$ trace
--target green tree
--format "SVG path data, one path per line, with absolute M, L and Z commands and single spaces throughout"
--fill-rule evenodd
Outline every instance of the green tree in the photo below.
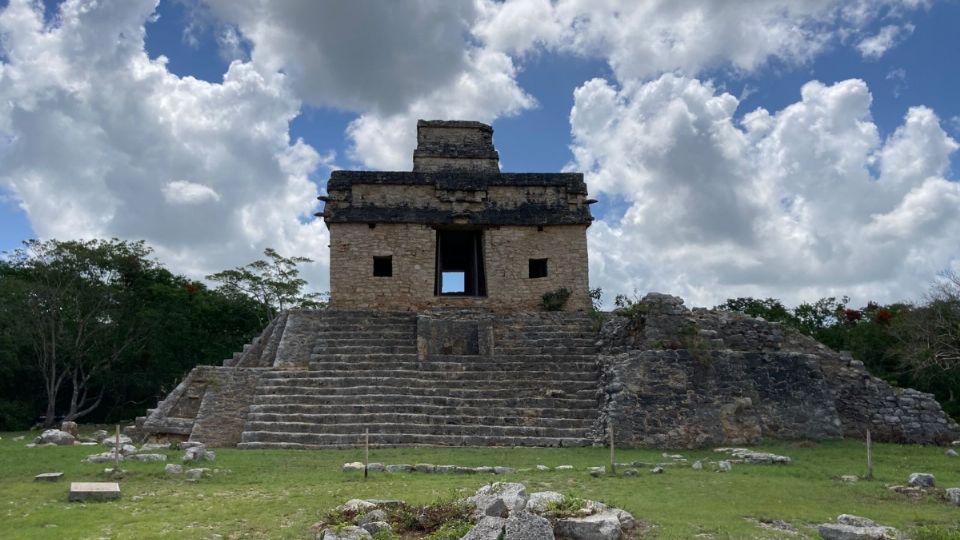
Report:
M 150 251 L 142 242 L 125 242 L 114 239 L 83 241 L 30 240 L 0 263 L 0 297 L 5 305 L 3 316 L 7 333 L 18 335 L 28 344 L 36 368 L 43 382 L 46 425 L 53 425 L 60 410 L 66 420 L 74 420 L 88 414 L 99 406 L 106 389 L 101 378 L 124 356 L 142 347 L 146 333 L 143 322 L 137 315 L 138 306 L 132 293 L 132 284 L 138 274 L 151 270 L 157 264 L 148 258 Z
M 235 297 L 244 296 L 256 300 L 261 312 L 261 322 L 264 324 L 285 309 L 298 308 L 325 308 L 324 294 L 320 293 L 308 293 L 303 291 L 308 282 L 300 277 L 298 264 L 314 262 L 309 258 L 297 256 L 293 257 L 283 257 L 270 247 L 263 252 L 267 260 L 260 259 L 241 267 L 208 275 L 207 279 L 219 283 L 219 290 L 224 294 Z

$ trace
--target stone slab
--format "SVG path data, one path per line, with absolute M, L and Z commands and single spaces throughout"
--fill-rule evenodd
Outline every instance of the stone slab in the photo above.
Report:
M 42 473 L 35 476 L 35 481 L 57 482 L 63 478 L 64 474 L 63 472 L 52 472 L 48 473 Z
M 112 500 L 120 498 L 120 488 L 118 483 L 114 482 L 72 482 L 70 488 L 69 501 L 91 501 Z

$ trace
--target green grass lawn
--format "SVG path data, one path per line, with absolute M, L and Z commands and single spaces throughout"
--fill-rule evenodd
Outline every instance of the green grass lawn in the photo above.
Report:
M 638 477 L 590 478 L 585 467 L 608 464 L 609 452 L 602 448 L 566 449 L 396 449 L 372 451 L 371 460 L 386 463 L 428 463 L 470 466 L 503 465 L 518 468 L 571 464 L 578 470 L 559 472 L 520 472 L 505 476 L 481 475 L 372 474 L 366 482 L 359 473 L 342 473 L 342 463 L 363 459 L 360 451 L 259 451 L 219 449 L 217 461 L 202 466 L 220 469 L 213 477 L 196 483 L 163 474 L 163 463 L 124 463 L 129 473 L 121 482 L 123 496 L 118 502 L 67 503 L 68 482 L 106 480 L 101 473 L 106 466 L 80 462 L 86 455 L 102 451 L 96 447 L 24 448 L 35 434 L 26 434 L 26 440 L 13 441 L 19 433 L 3 433 L 0 442 L 0 538 L 311 538 L 309 527 L 331 508 L 351 498 L 399 498 L 415 504 L 462 497 L 495 480 L 523 482 L 530 491 L 553 490 L 618 506 L 657 527 L 646 537 L 663 539 L 703 537 L 710 538 L 783 538 L 816 537 L 811 526 L 845 512 L 865 516 L 924 538 L 960 538 L 960 510 L 935 494 L 914 500 L 888 490 L 887 485 L 905 483 L 910 472 L 930 472 L 936 475 L 938 487 L 960 487 L 960 458 L 947 458 L 939 447 L 875 445 L 876 481 L 849 484 L 838 481 L 840 475 L 864 473 L 864 450 L 861 442 L 835 441 L 816 444 L 769 444 L 761 449 L 793 457 L 794 463 L 788 466 L 736 465 L 728 474 L 674 467 L 657 476 L 643 469 Z M 750 518 L 786 520 L 800 530 L 797 536 L 761 529 Z M 617 461 L 663 462 L 659 451 L 618 450 Z M 36 473 L 62 471 L 66 478 L 58 483 L 33 482 Z M 719 459 L 721 455 L 708 450 L 678 452 L 691 459 Z M 178 463 L 181 453 L 169 451 L 168 462 Z

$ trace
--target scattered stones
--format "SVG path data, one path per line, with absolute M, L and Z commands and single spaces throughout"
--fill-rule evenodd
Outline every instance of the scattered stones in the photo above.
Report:
M 496 466 L 492 469 L 494 469 L 494 474 L 499 474 L 497 475 L 506 474 L 511 474 L 515 472 L 514 468 L 508 467 Z
M 566 518 L 558 519 L 553 533 L 562 538 L 568 538 L 596 540 L 619 540 L 623 533 L 620 521 L 616 513 L 607 511 L 583 517 Z
M 337 507 L 335 511 L 342 512 L 350 512 L 357 513 L 375 509 L 377 504 L 364 500 L 358 499 L 350 499 L 345 503 Z
M 355 472 L 364 470 L 364 464 L 361 462 L 351 462 L 343 464 L 342 469 L 343 472 Z
M 546 511 L 549 506 L 562 504 L 565 499 L 564 495 L 557 492 L 549 491 L 543 492 L 536 492 L 529 495 L 525 508 L 528 511 L 536 513 L 542 513 Z
M 512 513 L 506 521 L 504 529 L 504 538 L 512 540 L 550 540 L 554 539 L 554 532 L 549 521 L 545 518 L 530 512 L 520 510 Z
M 695 470 L 701 470 L 703 469 L 703 465 L 701 461 L 697 460 L 692 464 L 691 468 Z
M 42 473 L 35 476 L 34 479 L 35 481 L 50 482 L 56 482 L 62 479 L 64 475 L 64 472 L 52 472 L 48 473 Z
M 664 473 L 664 468 L 659 466 L 651 469 L 650 472 L 652 474 L 660 474 Z
M 771 530 L 783 532 L 792 535 L 796 535 L 799 531 L 791 523 L 778 519 L 761 519 L 747 518 L 747 520 L 753 522 L 761 528 Z
M 431 473 L 435 472 L 436 467 L 432 464 L 424 463 L 419 463 L 414 466 L 414 470 L 418 472 L 425 473 Z
M 456 467 L 451 465 L 436 465 L 434 471 L 435 473 L 442 474 L 450 474 L 455 473 Z
M 475 508 L 474 516 L 479 519 L 485 516 L 506 517 L 512 512 L 524 509 L 529 498 L 524 485 L 517 483 L 509 483 L 498 482 L 481 487 L 472 497 L 467 499 Z
M 474 469 L 476 473 L 483 474 L 494 474 L 494 467 L 482 466 L 481 467 L 477 467 Z
M 560 465 L 556 467 L 555 468 L 556 471 L 561 471 L 572 470 L 575 468 L 571 465 Z
M 117 445 L 117 436 L 107 436 L 102 439 L 102 444 L 107 447 L 112 448 Z M 133 441 L 129 436 L 124 435 L 120 435 L 119 442 L 121 446 L 126 445 L 132 445 Z
M 456 474 L 476 474 L 477 472 L 476 468 L 460 466 L 454 466 L 453 472 Z
M 22 436 L 17 436 L 12 439 L 14 441 L 23 441 L 25 438 L 25 436 L 21 435 Z
M 392 465 L 387 465 L 385 469 L 387 473 L 399 473 L 410 472 L 413 468 L 410 464 L 394 464 Z
M 716 448 L 715 452 L 721 452 L 730 454 L 734 458 L 739 459 L 748 464 L 790 464 L 792 460 L 788 457 L 769 453 L 758 452 L 745 448 Z
M 912 497 L 917 498 L 924 496 L 926 492 L 925 488 L 914 486 L 907 486 L 896 485 L 887 487 L 889 490 L 900 494 Z
M 880 525 L 870 519 L 851 515 L 843 514 L 837 517 L 836 523 L 827 523 L 818 525 L 818 532 L 823 540 L 895 540 L 900 538 L 899 531 L 893 528 Z
M 178 464 L 166 464 L 164 470 L 166 474 L 176 475 L 183 474 L 184 471 L 182 465 Z
M 361 527 L 357 526 L 348 526 L 344 527 L 330 528 L 325 529 L 317 536 L 318 540 L 372 540 L 372 536 L 368 531 Z
M 138 454 L 136 455 L 128 456 L 127 459 L 129 460 L 145 462 L 158 462 L 167 460 L 167 456 L 160 454 Z
M 855 475 L 844 475 L 839 478 L 843 482 L 850 483 L 854 483 L 858 481 L 859 477 Z
M 98 454 L 90 455 L 83 461 L 93 464 L 97 464 L 117 461 L 117 456 L 115 452 L 111 451 Z M 123 461 L 125 457 L 121 454 L 119 457 L 119 461 Z
M 932 474 L 926 473 L 913 473 L 909 475 L 908 484 L 910 486 L 924 488 L 931 488 L 935 486 L 935 478 Z
M 589 467 L 588 471 L 591 476 L 595 478 L 603 476 L 606 474 L 606 467 Z
M 732 465 L 730 461 L 722 460 L 717 463 L 719 472 L 728 472 L 732 470 Z
M 956 457 L 960 456 L 957 451 L 951 448 L 946 450 L 945 455 L 948 457 Z
M 186 449 L 182 461 L 186 462 L 205 461 L 214 461 L 216 457 L 215 453 L 207 450 L 205 445 L 199 443 L 195 443 Z
M 207 446 L 203 443 L 198 441 L 181 441 L 179 444 L 179 449 L 184 450 L 200 446 L 204 447 Z
M 372 535 L 376 535 L 381 532 L 390 533 L 392 532 L 392 528 L 388 522 L 382 521 L 374 521 L 361 525 L 362 528 Z
M 628 477 L 632 477 L 640 475 L 638 469 L 632 468 L 628 468 L 630 469 L 625 469 L 623 472 L 623 476 Z
M 357 525 L 363 526 L 368 523 L 377 522 L 382 522 L 387 520 L 387 516 L 386 512 L 380 509 L 374 508 L 374 509 L 359 516 L 356 520 Z
M 461 540 L 499 540 L 503 535 L 503 530 L 505 525 L 506 519 L 499 517 L 491 516 L 487 516 L 480 519 L 477 523 Z
M 206 468 L 193 468 L 185 471 L 185 474 L 188 480 L 196 481 L 204 477 L 208 477 L 210 474 L 210 469 Z
M 382 463 L 373 462 L 375 463 L 368 463 L 367 468 L 368 472 L 382 472 L 386 471 L 386 466 Z
M 51 444 L 60 446 L 73 445 L 76 439 L 75 436 L 70 433 L 56 429 L 46 429 L 34 440 L 35 444 L 40 445 Z
M 79 431 L 77 423 L 72 421 L 63 421 L 60 430 L 67 433 L 71 435 L 75 438 L 79 438 Z
M 945 490 L 945 496 L 947 500 L 953 505 L 960 506 L 960 488 L 949 488 Z
M 551 470 L 551 468 L 547 466 L 541 464 L 537 464 L 539 465 L 536 465 L 536 470 L 542 472 L 547 472 Z
M 71 485 L 68 500 L 72 502 L 79 501 L 98 501 L 119 499 L 121 494 L 119 484 L 115 482 L 73 482 Z
M 141 446 L 141 450 L 145 451 L 158 450 L 167 450 L 171 449 L 171 443 L 146 443 Z
M 105 440 L 109 435 L 108 431 L 100 429 L 94 432 L 91 437 L 93 439 L 99 443 Z

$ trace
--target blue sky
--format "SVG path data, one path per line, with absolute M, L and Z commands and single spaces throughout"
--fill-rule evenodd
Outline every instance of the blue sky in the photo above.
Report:
M 266 246 L 306 254 L 318 261 L 308 275 L 320 290 L 327 280 L 326 230 L 310 216 L 331 168 L 408 169 L 416 118 L 465 118 L 492 123 L 504 171 L 581 170 L 586 176 L 598 222 L 590 229 L 592 283 L 612 293 L 655 290 L 682 295 L 694 304 L 711 304 L 736 295 L 776 296 L 795 302 L 833 294 L 888 301 L 919 298 L 939 272 L 960 269 L 956 141 L 960 136 L 960 72 L 954 64 L 960 53 L 960 1 L 746 2 L 720 7 L 706 0 L 625 2 L 608 10 L 582 0 L 357 3 L 190 0 L 70 1 L 43 0 L 44 14 L 30 1 L 0 1 L 0 97 L 9 104 L 0 118 L 0 249 L 14 249 L 23 238 L 101 236 L 145 238 L 172 269 L 198 276 L 249 261 Z

